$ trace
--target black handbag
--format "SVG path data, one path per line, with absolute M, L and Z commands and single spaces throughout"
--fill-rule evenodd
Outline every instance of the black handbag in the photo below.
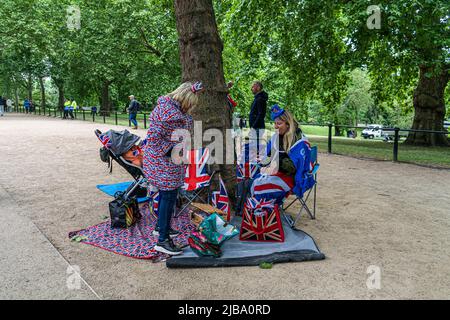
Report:
M 109 203 L 109 208 L 112 228 L 127 228 L 131 226 L 138 221 L 141 217 L 141 215 L 136 197 L 130 197 L 126 199 L 122 194 L 116 194 L 115 199 Z

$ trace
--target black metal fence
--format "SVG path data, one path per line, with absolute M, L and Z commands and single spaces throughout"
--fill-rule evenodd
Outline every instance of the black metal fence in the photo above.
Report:
M 74 118 L 85 121 L 100 122 L 118 125 L 127 125 L 131 128 L 131 122 L 129 119 L 127 114 L 115 111 L 108 113 L 95 112 L 83 109 L 79 109 L 73 111 Z M 418 132 L 430 134 L 445 135 L 449 135 L 449 131 L 418 130 L 414 129 L 402 129 L 395 127 L 397 128 L 382 128 L 383 132 L 392 132 L 394 133 L 388 136 L 393 140 L 392 158 L 394 162 L 398 162 L 400 136 L 400 132 Z M 330 123 L 326 124 L 308 123 L 300 123 L 300 125 L 323 127 L 327 127 L 328 131 L 327 150 L 329 154 L 333 153 L 333 128 L 346 129 L 354 129 L 358 130 L 365 129 L 368 127 L 337 125 Z M 54 107 L 49 107 L 45 108 L 35 107 L 30 113 L 38 115 L 64 118 L 64 111 Z M 147 120 L 148 113 L 143 112 L 138 114 L 138 121 L 144 124 L 143 128 L 147 129 L 148 125 Z M 21 106 L 15 109 L 15 112 L 24 113 L 28 112 Z
M 398 161 L 399 148 L 400 136 L 399 132 L 417 132 L 430 134 L 445 135 L 449 135 L 450 132 L 446 131 L 421 130 L 413 129 L 403 129 L 397 127 L 393 128 L 382 128 L 382 132 L 393 132 L 393 138 L 391 134 L 388 136 L 392 137 L 393 143 L 393 161 L 396 162 Z M 366 127 L 358 126 L 354 126 L 336 125 L 331 123 L 327 124 L 305 123 L 301 123 L 300 125 L 316 126 L 321 127 L 328 127 L 328 153 L 332 154 L 333 138 L 333 128 L 346 129 L 354 129 L 359 130 L 357 129 L 363 130 L 368 128 Z
M 112 111 L 108 113 L 92 111 L 84 109 L 77 109 L 72 112 L 74 119 L 86 121 L 100 122 L 118 125 L 127 125 L 131 128 L 131 122 L 129 118 L 128 114 L 121 112 L 116 111 Z M 50 107 L 43 108 L 39 107 L 35 107 L 28 111 L 22 106 L 20 106 L 13 111 L 20 113 L 28 113 L 38 115 L 64 119 L 64 111 L 54 107 Z M 137 121 L 143 124 L 143 128 L 147 130 L 147 118 L 149 113 L 144 112 L 140 112 L 137 117 Z M 70 114 L 66 114 L 66 118 L 71 118 Z

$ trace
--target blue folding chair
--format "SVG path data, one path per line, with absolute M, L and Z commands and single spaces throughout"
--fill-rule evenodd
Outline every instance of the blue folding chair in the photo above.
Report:
M 317 160 L 318 152 L 318 146 L 311 147 L 310 161 L 311 160 L 312 167 L 311 171 L 306 174 L 314 177 L 314 185 L 310 189 L 305 191 L 302 198 L 298 197 L 298 196 L 286 206 L 282 207 L 283 214 L 286 220 L 293 229 L 300 218 L 304 209 L 307 212 L 311 219 L 315 220 L 316 212 L 316 206 L 317 184 L 317 180 L 318 172 L 320 165 Z M 286 210 L 293 205 L 296 201 L 300 202 L 301 206 L 300 210 L 294 218 L 286 213 Z M 313 208 L 312 210 L 308 207 L 307 202 L 313 192 Z M 288 200 L 286 196 L 285 201 Z

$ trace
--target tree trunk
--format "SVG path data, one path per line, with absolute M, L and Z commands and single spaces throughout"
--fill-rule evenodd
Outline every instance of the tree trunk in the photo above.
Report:
M 29 74 L 27 82 L 28 99 L 31 100 L 32 100 L 33 87 L 33 83 L 31 74 Z
M 6 95 L 9 99 L 10 98 L 12 97 L 11 92 L 11 79 L 8 74 L 5 79 L 5 85 Z
M 226 130 L 231 128 L 231 112 L 227 106 L 226 94 L 228 89 L 226 88 L 223 70 L 222 56 L 223 46 L 217 27 L 212 0 L 175 0 L 175 9 L 177 28 L 179 37 L 180 57 L 182 68 L 182 81 L 202 81 L 206 90 L 201 94 L 199 106 L 193 112 L 194 121 L 201 121 L 203 131 L 214 128 L 221 131 L 225 142 Z M 220 164 L 218 169 L 227 187 L 231 202 L 234 203 L 236 182 L 235 169 L 233 165 Z M 226 159 L 226 153 L 234 153 L 234 150 L 228 150 L 224 147 L 223 159 Z M 208 145 L 208 142 L 202 144 Z
M 100 108 L 101 112 L 107 116 L 111 115 L 110 114 L 111 108 L 109 96 L 109 87 L 111 83 L 111 81 L 106 80 L 108 81 L 104 81 L 102 85 L 100 99 Z
M 41 109 L 44 109 L 46 105 L 46 100 L 45 87 L 44 82 L 42 77 L 39 77 L 39 81 L 41 93 Z
M 17 113 L 19 110 L 19 101 L 18 86 L 16 82 L 15 83 L 14 91 L 15 95 L 15 104 L 14 108 Z
M 63 110 L 64 108 L 65 99 L 64 86 L 64 81 L 59 79 L 54 79 L 54 82 L 58 90 L 58 108 L 59 110 Z
M 444 95 L 445 89 L 449 80 L 449 70 L 447 66 L 439 75 L 427 76 L 427 74 L 432 74 L 434 70 L 430 67 L 421 66 L 420 69 L 419 81 L 414 93 L 413 106 L 414 104 L 415 114 L 412 129 L 423 130 L 444 131 L 443 122 L 444 124 L 446 110 L 445 108 Z M 449 141 L 446 134 L 434 134 L 418 132 L 410 132 L 405 143 L 413 145 L 438 146 L 449 146 Z

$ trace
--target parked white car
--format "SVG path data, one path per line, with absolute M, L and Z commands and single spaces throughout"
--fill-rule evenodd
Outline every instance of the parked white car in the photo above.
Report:
M 378 124 L 370 124 L 372 125 L 368 125 L 362 132 L 362 135 L 364 139 L 370 139 L 379 138 L 383 137 L 383 126 Z
M 450 127 L 450 120 L 446 121 L 444 121 L 444 129 L 447 129 L 447 131 Z

